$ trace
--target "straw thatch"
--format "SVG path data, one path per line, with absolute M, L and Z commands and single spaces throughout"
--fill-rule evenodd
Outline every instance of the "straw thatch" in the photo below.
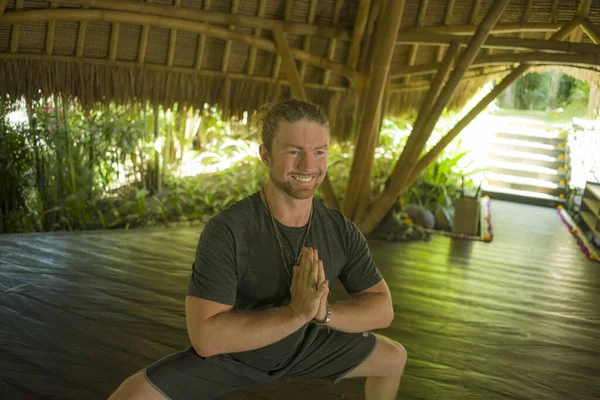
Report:
M 255 109 L 263 103 L 290 96 L 290 84 L 272 32 L 277 26 L 282 28 L 308 98 L 324 106 L 332 118 L 333 131 L 339 136 L 347 137 L 356 130 L 371 67 L 372 55 L 386 2 L 401 0 L 105 0 L 0 0 L 0 93 L 13 98 L 24 95 L 30 98 L 56 93 L 76 98 L 86 106 L 113 101 L 121 103 L 145 101 L 167 105 L 217 103 L 227 112 L 238 114 Z M 533 64 L 534 70 L 559 66 L 563 71 L 598 85 L 600 51 L 590 38 L 599 32 L 600 3 L 589 0 L 513 0 L 506 8 L 449 102 L 448 107 L 459 107 L 486 81 L 506 75 L 519 61 Z M 394 115 L 418 110 L 452 40 L 458 40 L 464 48 L 492 5 L 492 0 L 405 0 L 397 41 L 392 54 L 386 100 L 387 114 Z M 580 28 L 562 43 L 547 39 L 562 26 L 577 17 L 585 21 L 585 32 Z

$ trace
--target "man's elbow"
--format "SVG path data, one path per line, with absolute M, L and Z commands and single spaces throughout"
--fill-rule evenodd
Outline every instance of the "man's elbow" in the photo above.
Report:
M 381 323 L 380 329 L 388 328 L 390 326 L 394 319 L 394 313 L 393 306 L 390 298 L 390 302 L 386 301 L 387 305 L 386 303 L 382 308 L 382 312 L 380 318 L 380 325 Z
M 192 342 L 192 346 L 196 353 L 200 356 L 204 358 L 210 357 L 216 355 L 217 353 L 215 348 L 208 343 L 198 340 L 193 340 Z

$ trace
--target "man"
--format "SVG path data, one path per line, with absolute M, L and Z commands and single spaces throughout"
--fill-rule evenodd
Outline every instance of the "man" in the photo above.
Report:
M 395 399 L 406 360 L 406 351 L 399 343 L 367 331 L 389 326 L 393 318 L 393 309 L 389 290 L 372 259 L 365 239 L 355 226 L 340 213 L 327 207 L 312 196 L 326 175 L 329 140 L 328 122 L 322 110 L 313 104 L 288 99 L 267 109 L 262 123 L 260 157 L 269 169 L 269 179 L 263 190 L 237 203 L 210 220 L 201 234 L 185 303 L 187 327 L 192 347 L 159 361 L 125 381 L 110 399 L 212 399 L 237 389 L 271 382 L 278 379 L 317 378 L 338 381 L 344 378 L 367 377 L 365 391 L 367 400 Z M 328 304 L 329 288 L 337 277 L 351 296 L 351 300 Z

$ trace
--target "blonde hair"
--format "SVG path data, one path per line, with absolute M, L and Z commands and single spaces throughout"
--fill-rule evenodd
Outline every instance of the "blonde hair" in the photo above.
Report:
M 261 134 L 261 139 L 263 144 L 269 153 L 271 152 L 273 139 L 281 122 L 293 123 L 301 120 L 305 120 L 317 123 L 329 129 L 329 122 L 325 113 L 322 108 L 315 104 L 294 99 L 289 99 L 275 104 L 267 104 L 262 106 L 257 116 L 257 126 Z

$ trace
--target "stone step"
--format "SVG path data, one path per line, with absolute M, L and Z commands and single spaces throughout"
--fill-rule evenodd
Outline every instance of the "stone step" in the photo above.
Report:
M 565 184 L 558 184 L 544 180 L 511 175 L 507 175 L 488 172 L 486 175 L 486 181 L 491 186 L 502 188 L 541 193 L 557 197 L 565 194 Z
M 532 141 L 537 143 L 548 144 L 558 146 L 558 144 L 564 144 L 565 138 L 561 132 L 557 131 L 531 130 L 527 130 L 516 128 L 501 127 L 503 128 L 495 132 L 495 138 L 501 138 Z
M 563 180 L 565 179 L 565 173 L 556 169 L 537 166 L 524 163 L 506 162 L 491 160 L 487 164 L 487 170 L 491 172 L 507 175 L 511 175 L 548 181 L 559 184 Z
M 564 154 L 564 147 L 553 144 L 542 143 L 537 141 L 497 137 L 490 142 L 491 147 L 498 149 L 502 149 L 528 152 L 533 153 L 544 154 L 550 156 L 557 157 L 562 154 Z
M 532 192 L 528 191 L 497 187 L 492 186 L 488 184 L 484 184 L 482 187 L 482 193 L 487 195 L 493 199 L 510 201 L 519 203 L 528 204 L 551 207 L 555 207 L 565 204 L 565 200 L 559 197 L 537 192 Z
M 520 151 L 499 149 L 491 148 L 488 153 L 490 159 L 497 161 L 523 164 L 554 169 L 558 170 L 559 167 L 564 167 L 564 160 L 558 157 L 548 156 L 543 154 Z

